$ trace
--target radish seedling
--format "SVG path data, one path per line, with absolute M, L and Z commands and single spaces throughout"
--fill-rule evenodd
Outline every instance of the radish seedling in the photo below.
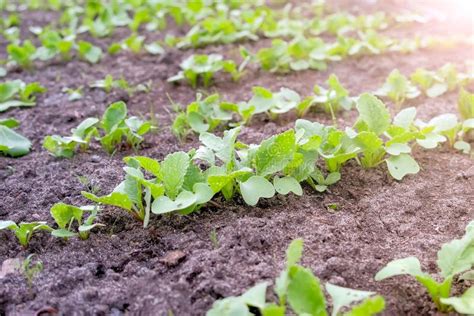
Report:
M 30 243 L 31 239 L 36 232 L 42 231 L 46 231 L 50 232 L 54 229 L 48 226 L 46 222 L 29 222 L 31 223 L 23 222 L 16 224 L 15 222 L 8 220 L 2 220 L 0 223 L 0 230 L 4 230 L 7 229 L 13 232 L 17 238 L 19 242 L 24 248 L 28 247 L 29 243 Z
M 241 75 L 241 70 L 238 70 L 234 61 L 230 60 L 224 60 L 222 55 L 214 54 L 208 55 L 191 55 L 180 64 L 182 70 L 176 75 L 168 79 L 168 82 L 174 82 L 186 79 L 194 89 L 197 85 L 200 78 L 205 88 L 210 85 L 215 73 L 222 71 L 229 73 L 235 81 L 239 79 Z
M 46 136 L 43 142 L 43 147 L 56 157 L 71 158 L 75 153 L 76 148 L 80 146 L 81 150 L 85 151 L 88 148 L 91 138 L 99 135 L 96 126 L 99 120 L 95 118 L 87 118 L 77 126 L 77 128 L 71 130 L 72 136 L 62 137 L 58 135 Z
M 420 91 L 402 74 L 396 69 L 394 69 L 387 78 L 385 83 L 380 89 L 375 92 L 375 95 L 381 96 L 385 96 L 389 98 L 394 102 L 397 109 L 400 109 L 401 106 L 406 99 L 412 99 L 417 97 L 420 95 Z
M 460 239 L 456 239 L 443 245 L 438 252 L 437 264 L 443 278 L 440 283 L 430 275 L 422 271 L 419 260 L 414 257 L 409 257 L 392 261 L 376 274 L 375 280 L 380 281 L 398 275 L 409 275 L 413 277 L 426 288 L 437 308 L 441 311 L 446 312 L 451 309 L 451 305 L 443 303 L 443 300 L 449 304 L 450 300 L 446 300 L 450 296 L 453 279 L 456 276 L 473 268 L 474 266 L 474 222 L 470 222 L 466 228 L 465 235 Z
M 15 80 L 11 81 L 0 83 L 0 112 L 6 111 L 10 108 L 15 107 L 31 107 L 36 105 L 36 94 L 43 93 L 47 90 L 37 82 L 27 84 L 20 80 Z
M 98 207 L 92 206 L 88 206 L 78 207 L 62 203 L 56 203 L 51 208 L 50 213 L 58 226 L 59 227 L 50 233 L 55 237 L 67 239 L 71 237 L 78 236 L 83 240 L 85 240 L 89 238 L 90 231 L 96 227 L 105 226 L 104 224 L 94 223 L 97 217 Z M 73 227 L 72 227 L 75 221 L 77 225 L 77 233 L 73 231 Z M 88 217 L 84 220 L 84 213 L 86 212 L 90 213 Z

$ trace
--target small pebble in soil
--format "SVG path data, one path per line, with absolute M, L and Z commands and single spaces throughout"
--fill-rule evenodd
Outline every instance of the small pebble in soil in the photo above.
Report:
M 186 255 L 185 253 L 179 250 L 174 250 L 176 251 L 171 251 L 165 254 L 159 261 L 159 262 L 164 264 L 169 267 L 173 267 L 177 265 L 182 261 L 185 259 Z
M 90 161 L 94 163 L 96 163 L 100 162 L 101 159 L 100 156 L 96 155 L 92 155 L 90 158 Z

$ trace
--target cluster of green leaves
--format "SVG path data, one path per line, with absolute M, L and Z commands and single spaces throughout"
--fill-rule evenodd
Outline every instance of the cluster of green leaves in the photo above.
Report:
M 32 238 L 37 232 L 44 231 L 51 233 L 53 236 L 66 239 L 77 236 L 84 241 L 89 238 L 90 231 L 95 228 L 104 225 L 95 222 L 97 218 L 97 214 L 100 209 L 96 206 L 88 206 L 78 207 L 62 203 L 56 203 L 51 207 L 50 212 L 51 215 L 58 227 L 54 229 L 48 225 L 46 221 L 32 222 L 22 222 L 17 224 L 13 221 L 9 220 L 4 220 L 0 221 L 0 230 L 9 230 L 14 233 L 20 245 L 27 248 Z M 87 218 L 83 219 L 86 213 L 88 213 Z
M 257 144 L 246 144 L 236 141 L 241 127 L 225 130 L 222 138 L 202 130 L 199 139 L 202 145 L 198 149 L 185 153 L 180 151 L 169 155 L 161 162 L 147 157 L 131 157 L 126 159 L 127 164 L 125 180 L 108 195 L 100 197 L 84 192 L 84 196 L 96 202 L 118 206 L 130 212 L 139 220 L 147 222 L 150 212 L 161 214 L 177 211 L 181 214 L 188 214 L 198 209 L 215 195 L 220 194 L 227 200 L 240 196 L 247 205 L 255 206 L 261 198 L 271 198 L 276 194 L 303 194 L 301 183 L 305 182 L 319 192 L 324 192 L 331 185 L 340 180 L 340 170 L 349 160 L 354 159 L 365 168 L 372 168 L 385 163 L 391 176 L 399 181 L 409 174 L 416 174 L 421 169 L 411 154 L 411 147 L 416 143 L 425 148 L 435 148 L 438 144 L 447 140 L 454 142 L 461 125 L 454 114 L 446 114 L 433 118 L 428 124 L 416 119 L 416 108 L 408 108 L 400 112 L 392 119 L 386 106 L 376 97 L 366 93 L 357 98 L 356 105 L 359 116 L 353 127 L 344 130 L 300 119 L 296 121 L 295 128 L 270 137 Z M 204 105 L 212 109 L 217 97 L 212 95 L 209 100 L 204 100 Z M 322 162 L 325 166 L 325 170 L 317 168 Z M 150 179 L 146 173 L 152 174 Z
M 14 119 L 10 118 L 11 119 L 0 119 L 0 153 L 10 156 L 15 157 L 26 155 L 29 151 L 31 146 L 31 142 L 23 136 L 12 130 L 20 125 L 18 121 Z
M 3 112 L 11 108 L 16 107 L 31 107 L 36 105 L 36 95 L 42 93 L 43 93 L 47 90 L 37 82 L 33 82 L 27 84 L 21 80 L 13 80 L 0 83 L 0 112 Z
M 83 150 L 87 149 L 92 138 L 95 137 L 106 151 L 111 154 L 122 144 L 123 140 L 132 148 L 137 149 L 140 144 L 143 140 L 143 136 L 149 132 L 152 128 L 151 122 L 142 120 L 135 116 L 127 117 L 127 107 L 125 103 L 121 101 L 112 104 L 107 108 L 100 120 L 96 118 L 88 118 L 79 124 L 77 128 L 73 129 L 71 136 L 63 137 L 58 135 L 46 136 L 43 142 L 43 147 L 56 157 L 64 157 L 69 158 L 73 156 L 78 146 Z
M 194 89 L 197 85 L 200 78 L 204 87 L 208 87 L 210 85 L 215 74 L 221 71 L 229 73 L 234 81 L 238 81 L 242 74 L 243 66 L 238 68 L 233 60 L 225 60 L 222 55 L 216 54 L 212 54 L 208 55 L 191 55 L 180 64 L 182 70 L 176 75 L 169 78 L 167 82 L 174 82 L 182 80 L 187 80 Z
M 302 100 L 300 96 L 296 91 L 282 87 L 279 92 L 273 92 L 262 87 L 257 86 L 252 88 L 253 96 L 246 102 L 233 103 L 220 100 L 219 94 L 214 94 L 202 100 L 202 95 L 198 94 L 196 101 L 191 103 L 186 107 L 186 111 L 178 114 L 173 123 L 172 128 L 173 133 L 181 139 L 187 135 L 192 131 L 198 134 L 204 132 L 211 132 L 217 127 L 221 125 L 237 125 L 248 124 L 254 115 L 265 113 L 272 119 L 276 119 L 281 114 L 296 110 L 299 116 L 303 116 L 311 109 L 321 109 L 331 114 L 334 119 L 337 112 L 341 110 L 350 110 L 353 106 L 354 102 L 354 98 L 349 96 L 348 92 L 340 83 L 336 75 L 332 74 L 327 81 L 328 89 L 317 85 L 314 88 L 314 95 L 308 97 Z
M 243 57 L 252 56 L 252 60 L 257 62 L 264 71 L 285 73 L 291 71 L 298 71 L 310 69 L 319 70 L 325 70 L 329 61 L 339 61 L 349 56 L 360 55 L 369 55 L 380 54 L 386 52 L 411 52 L 421 48 L 439 45 L 438 40 L 433 38 L 417 39 L 395 39 L 384 36 L 372 30 L 368 31 L 359 33 L 358 38 L 340 35 L 335 42 L 329 43 L 318 37 L 311 37 L 299 36 L 289 41 L 278 39 L 273 40 L 271 47 L 261 48 L 254 55 L 243 48 L 242 53 Z
M 405 100 L 417 98 L 422 93 L 431 98 L 437 97 L 447 92 L 469 84 L 473 79 L 471 75 L 467 75 L 459 72 L 454 65 L 448 63 L 441 67 L 436 71 L 427 70 L 422 68 L 419 68 L 411 74 L 409 79 L 396 69 L 391 72 L 387 78 L 383 86 L 374 93 L 377 95 L 387 97 L 393 101 L 398 110 Z
M 61 36 L 57 31 L 47 31 L 39 35 L 42 45 L 37 48 L 30 40 L 26 40 L 21 43 L 17 42 L 12 43 L 7 46 L 8 58 L 7 66 L 17 66 L 26 69 L 31 69 L 35 60 L 47 61 L 59 56 L 64 60 L 69 60 L 71 57 L 71 52 L 73 49 L 77 51 L 77 55 L 82 59 L 93 64 L 99 62 L 103 53 L 101 48 L 86 41 L 81 41 L 75 42 L 73 36 Z
M 415 257 L 409 257 L 392 261 L 385 267 L 376 274 L 375 279 L 379 281 L 395 276 L 402 275 L 409 275 L 413 277 L 421 284 L 425 287 L 433 301 L 439 310 L 445 312 L 449 311 L 453 309 L 462 314 L 474 314 L 474 286 L 471 286 L 461 297 L 450 297 L 452 284 L 456 275 L 462 280 L 474 280 L 473 274 L 474 262 L 474 221 L 467 225 L 465 235 L 460 239 L 456 239 L 443 245 L 437 254 L 438 258 L 436 262 L 443 280 L 439 283 L 434 277 L 422 271 L 419 260 Z
M 267 316 L 285 316 L 290 310 L 292 314 L 318 316 L 328 315 L 328 309 L 326 299 L 321 282 L 309 269 L 299 265 L 303 251 L 303 239 L 297 239 L 292 241 L 287 250 L 286 267 L 275 280 L 274 291 L 278 298 L 278 302 L 267 302 L 266 297 L 268 283 L 264 282 L 256 285 L 241 295 L 224 298 L 216 301 L 206 315 L 211 316 L 248 316 L 256 313 Z M 333 307 L 331 312 L 331 316 L 344 315 L 349 316 L 362 315 L 366 316 L 375 315 L 385 310 L 385 301 L 383 297 L 372 292 L 351 289 L 338 286 L 326 282 L 325 288 L 331 299 Z

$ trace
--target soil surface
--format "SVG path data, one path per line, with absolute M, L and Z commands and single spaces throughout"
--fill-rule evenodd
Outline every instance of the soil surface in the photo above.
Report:
M 286 247 L 292 239 L 300 237 L 306 242 L 303 261 L 322 281 L 352 288 L 375 291 L 386 297 L 387 305 L 384 315 L 437 315 L 436 310 L 424 289 L 406 276 L 375 282 L 374 276 L 388 261 L 409 256 L 418 256 L 426 272 L 436 273 L 436 254 L 441 244 L 462 236 L 466 224 L 474 218 L 474 163 L 469 157 L 444 146 L 430 152 L 416 147 L 414 155 L 423 170 L 398 182 L 390 177 L 384 165 L 365 171 L 353 161 L 343 168 L 341 181 L 323 195 L 306 186 L 303 197 L 287 196 L 262 201 L 255 207 L 246 206 L 240 199 L 228 202 L 221 200 L 189 216 L 153 216 L 149 228 L 145 229 L 126 213 L 116 208 L 106 207 L 100 215 L 100 222 L 107 225 L 96 230 L 87 241 L 72 239 L 66 242 L 44 234 L 37 235 L 27 250 L 21 249 L 10 232 L 0 232 L 0 262 L 14 258 L 24 258 L 33 252 L 44 265 L 44 269 L 29 287 L 21 274 L 10 274 L 0 278 L 0 315 L 45 315 L 57 313 L 64 315 L 197 315 L 204 315 L 216 299 L 238 294 L 260 281 L 272 281 L 283 267 Z M 172 85 L 165 81 L 179 70 L 179 63 L 194 51 L 171 50 L 161 57 L 123 53 L 107 57 L 97 66 L 78 61 L 42 64 L 31 72 L 20 71 L 7 74 L 6 80 L 21 78 L 24 82 L 39 81 L 49 92 L 39 96 L 36 108 L 18 109 L 0 114 L 0 118 L 15 117 L 22 122 L 19 131 L 33 142 L 32 153 L 17 159 L 0 157 L 0 219 L 19 221 L 47 220 L 52 225 L 49 209 L 56 202 L 84 205 L 88 203 L 79 192 L 95 187 L 101 195 L 109 193 L 123 178 L 122 158 L 136 153 L 125 149 L 110 157 L 97 145 L 71 159 L 56 159 L 40 147 L 44 136 L 54 134 L 65 135 L 87 116 L 100 116 L 109 103 L 125 100 L 132 114 L 159 120 L 159 130 L 148 137 L 138 154 L 161 159 L 171 152 L 189 149 L 197 145 L 197 137 L 191 137 L 181 144 L 171 133 L 169 127 L 175 115 L 167 95 L 175 102 L 184 105 L 194 100 L 196 91 L 187 85 Z M 282 75 L 266 73 L 252 66 L 239 83 L 231 82 L 227 76 L 218 76 L 214 85 L 204 93 L 218 92 L 230 101 L 248 100 L 252 86 L 260 85 L 275 90 L 285 86 L 307 96 L 315 83 L 323 84 L 331 73 L 335 73 L 346 88 L 355 95 L 378 88 L 393 68 L 407 75 L 419 67 L 434 69 L 450 61 L 466 71 L 465 61 L 474 59 L 474 46 L 465 44 L 454 47 L 426 49 L 410 54 L 387 54 L 346 59 L 330 65 L 326 72 L 307 71 Z M 457 16 L 435 8 L 428 1 L 417 1 L 416 6 L 404 1 L 357 1 L 336 1 L 334 6 L 355 13 L 376 11 L 399 12 L 410 9 L 421 11 L 436 20 L 426 24 L 387 30 L 387 34 L 412 38 L 415 34 L 473 36 L 472 18 L 464 24 Z M 295 115 L 290 113 L 273 122 L 261 115 L 242 131 L 240 140 L 254 142 L 294 126 Z M 100 90 L 87 88 L 88 83 L 104 78 L 108 74 L 126 78 L 132 85 L 153 80 L 151 93 L 140 93 L 130 96 L 118 90 L 108 94 Z M 434 99 L 422 98 L 406 103 L 418 108 L 419 116 L 425 120 L 442 113 L 456 112 L 457 91 Z M 197 52 L 217 53 L 236 58 L 241 44 L 253 51 L 271 42 L 264 41 L 208 47 Z M 24 12 L 22 20 L 31 25 L 44 25 L 52 13 Z M 71 103 L 62 88 L 84 86 L 84 98 Z M 96 42 L 103 47 L 128 35 L 128 31 L 121 30 L 112 37 Z M 357 113 L 353 111 L 339 115 L 340 126 L 352 124 Z M 311 113 L 305 118 L 330 124 L 331 118 L 321 113 Z M 169 32 L 182 35 L 185 30 L 171 26 Z M 466 286 L 457 281 L 454 286 L 455 294 Z M 328 211 L 327 204 L 337 203 L 337 211 Z M 80 176 L 88 177 L 90 185 L 81 184 Z M 149 34 L 149 38 L 164 38 L 163 34 Z M 0 50 L 4 55 L 5 43 L 2 39 Z M 217 244 L 209 236 L 217 234 Z

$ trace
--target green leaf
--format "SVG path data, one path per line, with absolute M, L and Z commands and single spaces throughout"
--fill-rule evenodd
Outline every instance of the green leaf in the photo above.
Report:
M 286 253 L 286 263 L 287 267 L 290 267 L 300 262 L 303 252 L 303 250 L 304 242 L 302 238 L 298 238 L 293 240 L 288 247 Z
M 127 157 L 124 159 L 126 163 L 127 162 L 131 159 L 133 159 L 137 160 L 141 167 L 152 174 L 153 175 L 158 178 L 161 176 L 160 172 L 161 166 L 160 168 L 160 163 L 156 160 L 148 157 L 142 156 L 134 156 L 132 157 Z
M 95 195 L 91 193 L 82 191 L 81 194 L 86 198 L 92 201 L 103 204 L 115 206 L 122 208 L 126 210 L 131 211 L 132 209 L 132 201 L 127 194 L 119 192 L 113 192 L 108 195 L 100 197 L 98 197 Z
M 464 141 L 456 141 L 453 146 L 456 149 L 462 151 L 462 153 L 467 154 L 469 154 L 471 150 L 471 145 L 468 143 Z
M 265 308 L 261 310 L 261 312 L 262 316 L 285 316 L 285 307 L 274 304 L 270 304 L 266 306 L 265 307 Z
M 296 142 L 294 130 L 291 129 L 281 134 L 269 138 L 262 142 L 255 154 L 255 168 L 257 175 L 264 176 L 276 173 L 282 170 L 293 158 L 296 148 Z
M 22 156 L 28 153 L 31 147 L 31 143 L 28 139 L 9 128 L 3 125 L 0 125 L 0 152 L 13 157 L 17 157 Z
M 123 122 L 127 115 L 127 107 L 125 103 L 121 101 L 112 104 L 107 108 L 103 115 L 101 122 L 102 126 L 107 133 L 112 132 L 116 128 Z
M 162 214 L 179 210 L 185 209 L 195 204 L 196 200 L 196 195 L 191 192 L 187 191 L 183 191 L 176 197 L 175 201 L 166 196 L 162 196 L 154 200 L 152 204 L 152 212 L 156 214 Z
M 420 168 L 417 162 L 408 154 L 403 153 L 397 156 L 393 156 L 389 157 L 386 161 L 389 172 L 393 178 L 397 180 L 401 180 L 408 174 L 415 174 L 419 172 Z
M 470 93 L 463 88 L 461 88 L 459 93 L 458 102 L 457 107 L 458 105 L 458 110 L 463 120 L 468 120 L 466 119 L 474 118 L 474 94 Z
M 378 295 L 371 298 L 366 298 L 363 302 L 356 306 L 350 311 L 349 312 L 344 314 L 344 316 L 369 316 L 377 314 L 381 312 L 385 309 L 385 301 L 383 297 L 379 295 Z
M 441 275 L 446 278 L 452 276 L 453 276 L 471 269 L 474 265 L 474 221 L 467 226 L 465 235 L 460 239 L 456 239 L 444 244 L 438 252 L 438 257 L 437 264 L 441 271 Z
M 83 212 L 80 208 L 70 205 L 63 203 L 57 203 L 52 206 L 50 210 L 50 214 L 61 229 L 65 229 L 68 224 L 70 224 L 71 220 L 74 219 L 81 223 L 82 220 Z
M 415 120 L 417 112 L 415 107 L 410 107 L 402 110 L 395 116 L 393 120 L 393 124 L 397 126 L 402 127 L 405 129 L 409 129 L 409 128 Z
M 36 105 L 36 104 L 37 103 L 28 101 L 12 100 L 8 100 L 10 101 L 1 102 L 0 105 L 0 112 L 3 112 L 11 108 L 16 107 L 32 107 Z
M 380 281 L 384 279 L 399 275 L 403 275 L 407 274 L 415 277 L 420 276 L 422 277 L 426 275 L 422 272 L 421 267 L 419 260 L 415 257 L 408 257 L 403 259 L 394 260 L 389 263 L 381 270 L 375 275 L 375 280 Z
M 291 192 L 299 196 L 303 195 L 303 191 L 301 186 L 300 184 L 295 178 L 288 176 L 281 178 L 277 177 L 275 177 L 273 181 L 276 192 L 280 194 L 285 195 Z
M 70 238 L 76 236 L 77 234 L 68 230 L 64 228 L 60 228 L 60 229 L 53 230 L 51 233 L 54 237 L 63 238 Z
M 7 229 L 15 230 L 19 228 L 18 227 L 15 222 L 14 222 L 10 220 L 0 220 L 0 230 Z
M 471 315 L 474 314 L 474 286 L 472 286 L 460 297 L 441 298 L 440 301 L 444 304 L 452 306 L 458 313 L 463 314 Z
M 389 146 L 385 148 L 386 152 L 391 155 L 396 156 L 397 156 L 403 153 L 407 154 L 411 152 L 411 148 L 408 144 L 402 143 L 394 143 Z
M 275 194 L 275 189 L 271 182 L 270 182 L 265 178 L 261 176 L 252 176 L 246 181 L 240 183 L 240 191 L 244 200 L 248 205 L 255 206 L 258 202 L 260 198 L 272 198 Z
M 357 109 L 359 113 L 359 120 L 365 122 L 370 130 L 379 135 L 386 131 L 390 124 L 390 114 L 388 110 L 381 100 L 370 94 L 364 92 L 358 99 L 356 105 Z
M 351 305 L 356 302 L 361 301 L 375 294 L 374 292 L 355 290 L 334 285 L 330 283 L 326 283 L 326 290 L 332 298 L 333 306 L 331 316 L 337 316 L 342 307 L 347 307 Z
M 258 307 L 256 308 L 262 309 L 265 307 L 266 293 L 267 288 L 268 284 L 264 282 L 256 285 L 245 292 L 240 298 L 241 300 L 249 306 Z
M 320 316 L 327 315 L 326 310 L 326 305 L 324 295 L 320 286 L 320 282 L 313 274 L 310 270 L 299 266 L 291 266 L 289 274 L 290 278 L 288 286 L 288 302 L 295 313 L 316 316 Z
M 161 178 L 164 184 L 165 188 L 166 194 L 169 198 L 174 199 L 178 194 L 182 188 L 187 171 L 190 165 L 190 157 L 184 152 L 177 152 L 168 155 L 161 164 Z
M 447 91 L 448 91 L 448 85 L 444 83 L 437 83 L 435 84 L 426 90 L 426 95 L 431 98 L 434 98 L 439 96 L 443 94 Z

